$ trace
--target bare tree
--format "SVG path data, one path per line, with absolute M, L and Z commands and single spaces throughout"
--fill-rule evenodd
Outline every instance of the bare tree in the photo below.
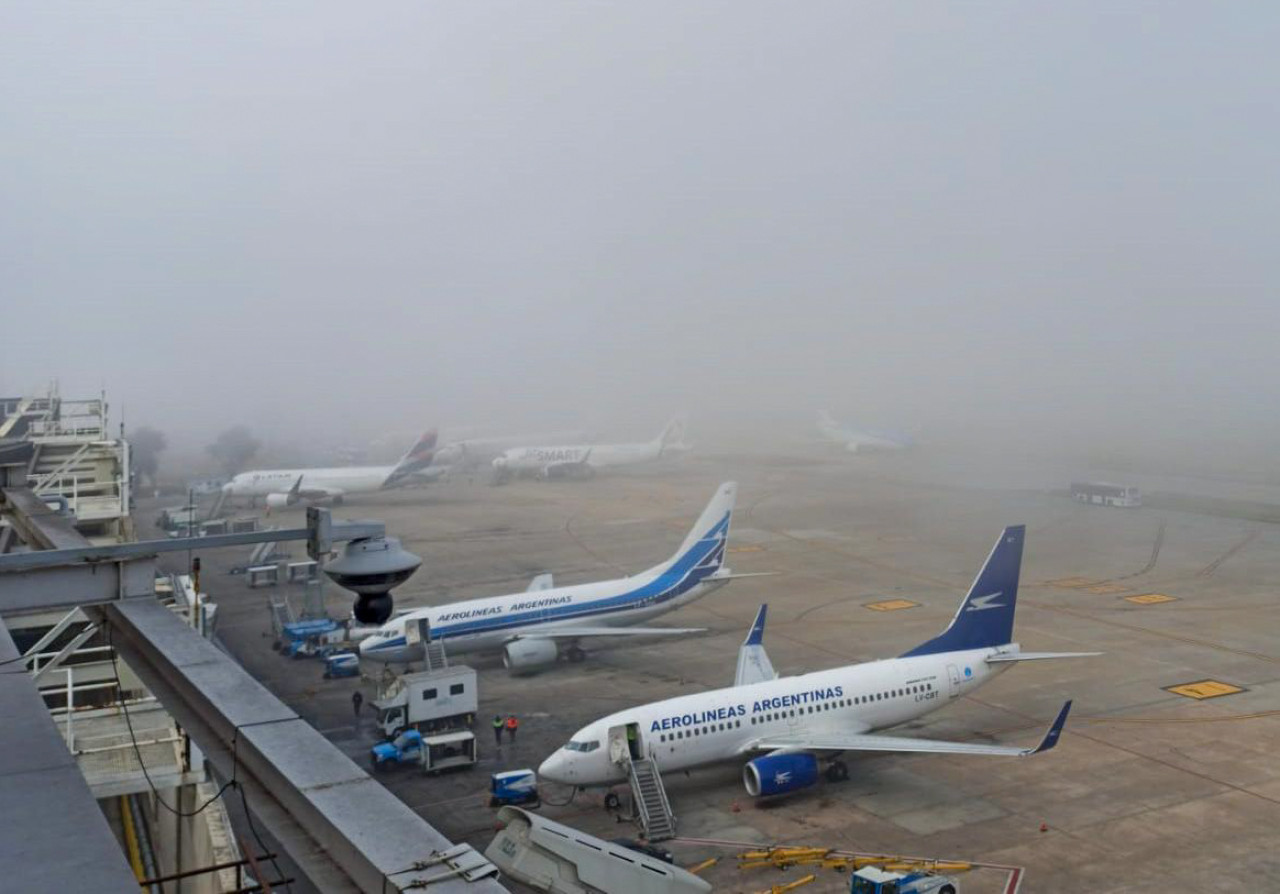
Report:
M 216 460 L 222 472 L 230 476 L 241 470 L 256 454 L 261 444 L 244 425 L 238 425 L 222 431 L 215 441 L 206 448 L 207 452 Z
M 133 467 L 139 476 L 149 481 L 152 487 L 156 486 L 156 481 L 161 453 L 167 448 L 167 439 L 163 432 L 148 426 L 143 426 L 133 431 L 129 438 Z

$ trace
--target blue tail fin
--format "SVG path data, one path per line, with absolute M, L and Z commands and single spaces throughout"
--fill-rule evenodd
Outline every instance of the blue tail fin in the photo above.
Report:
M 1002 646 L 1011 642 L 1025 532 L 1025 525 L 1009 526 L 1003 531 L 948 628 L 943 633 L 905 653 L 902 657 Z

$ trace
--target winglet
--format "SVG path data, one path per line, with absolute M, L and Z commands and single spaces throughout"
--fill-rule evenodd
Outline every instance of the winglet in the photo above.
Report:
M 749 633 L 739 650 L 738 662 L 735 677 L 734 686 L 741 686 L 776 679 L 777 675 L 763 646 L 763 636 L 767 611 L 767 604 L 761 604 Z
M 767 603 L 761 605 L 748 635 L 743 644 L 745 646 L 757 646 L 762 644 L 767 612 Z
M 1034 749 L 1027 752 L 1028 755 L 1038 754 L 1054 748 L 1057 744 L 1073 702 L 1069 699 L 1064 704 L 1053 723 L 1038 746 Z

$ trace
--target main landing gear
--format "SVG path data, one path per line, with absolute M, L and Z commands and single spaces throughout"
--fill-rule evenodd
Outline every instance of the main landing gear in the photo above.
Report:
M 576 645 L 572 645 L 565 649 L 565 656 L 570 663 L 580 663 L 585 659 L 586 655 L 585 651 Z
M 825 777 L 828 782 L 833 783 L 845 781 L 849 778 L 849 773 L 847 765 L 841 760 L 837 759 L 832 759 L 825 771 Z

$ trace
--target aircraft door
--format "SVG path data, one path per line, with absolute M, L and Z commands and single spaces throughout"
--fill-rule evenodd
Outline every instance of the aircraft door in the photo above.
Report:
M 954 698 L 958 696 L 960 691 L 960 676 L 957 666 L 948 664 L 947 668 L 949 680 L 949 697 Z

